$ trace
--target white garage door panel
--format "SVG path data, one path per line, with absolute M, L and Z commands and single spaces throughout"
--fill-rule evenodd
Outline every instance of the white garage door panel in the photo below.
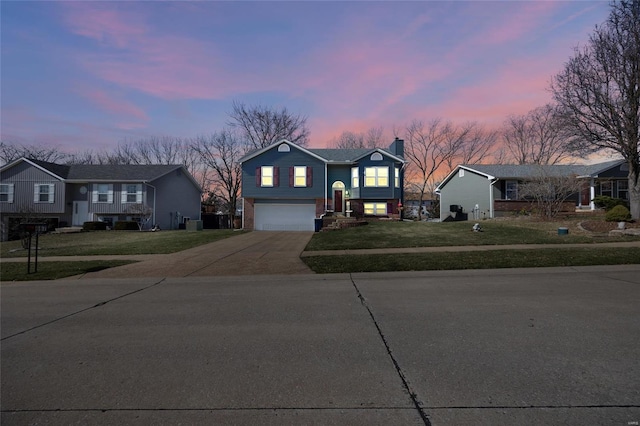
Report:
M 273 230 L 296 231 L 314 231 L 315 204 L 256 204 L 254 212 L 254 221 L 256 230 Z

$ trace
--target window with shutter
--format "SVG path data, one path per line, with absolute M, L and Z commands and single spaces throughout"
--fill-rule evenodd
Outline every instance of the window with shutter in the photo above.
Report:
M 14 190 L 14 184 L 1 184 L 0 187 L 0 202 L 12 203 L 14 202 L 13 198 Z
M 54 198 L 55 184 L 34 184 L 34 203 L 54 203 Z

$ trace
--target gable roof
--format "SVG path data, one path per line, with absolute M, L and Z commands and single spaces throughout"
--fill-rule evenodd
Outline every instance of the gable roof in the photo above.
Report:
M 603 172 L 619 165 L 625 160 L 613 160 L 611 161 L 589 165 L 576 164 L 570 165 L 547 165 L 525 164 L 489 164 L 459 165 L 447 175 L 434 191 L 438 192 L 461 168 L 483 176 L 490 180 L 507 179 L 526 179 L 540 174 L 541 171 L 548 175 L 555 176 L 569 176 L 574 175 L 579 178 L 592 177 L 596 177 Z
M 280 144 L 285 143 L 292 147 L 296 148 L 318 159 L 327 163 L 352 163 L 374 152 L 378 152 L 400 162 L 406 162 L 406 161 L 385 149 L 379 148 L 370 149 L 366 148 L 341 149 L 337 148 L 327 148 L 309 149 L 301 147 L 293 143 L 283 139 L 267 147 L 252 151 L 244 156 L 239 160 L 241 163 L 256 157 L 267 151 L 278 147 Z
M 68 180 L 115 181 L 153 181 L 175 170 L 183 168 L 181 165 L 71 165 L 69 173 L 67 177 Z
M 3 171 L 22 162 L 26 162 L 64 181 L 73 182 L 150 182 L 158 179 L 176 170 L 183 170 L 187 176 L 198 189 L 201 190 L 200 186 L 186 169 L 181 165 L 104 165 L 80 164 L 64 165 L 26 158 L 21 158 L 3 167 Z

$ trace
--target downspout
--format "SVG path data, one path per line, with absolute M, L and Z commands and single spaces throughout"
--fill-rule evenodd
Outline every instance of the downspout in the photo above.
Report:
M 490 192 L 489 190 L 490 196 L 489 204 L 490 208 L 490 218 L 493 219 L 494 217 L 494 187 L 495 183 L 500 179 L 497 178 L 492 178 L 494 179 L 490 179 Z
M 142 182 L 146 185 L 154 189 L 153 209 L 153 220 L 152 226 L 153 228 L 156 224 L 156 205 L 157 191 L 155 187 L 147 182 Z
M 325 172 L 324 187 L 325 185 L 324 192 L 324 202 L 323 213 L 326 213 L 327 209 L 326 208 L 328 204 L 328 165 L 326 161 L 325 162 Z

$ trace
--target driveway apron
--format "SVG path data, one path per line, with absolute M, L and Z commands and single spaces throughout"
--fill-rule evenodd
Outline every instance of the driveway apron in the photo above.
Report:
M 136 263 L 85 274 L 80 278 L 115 278 L 160 277 L 217 276 L 225 276 L 271 274 L 307 274 L 314 273 L 300 260 L 300 255 L 312 236 L 312 232 L 283 232 L 253 231 L 176 253 L 155 256 L 151 259 Z

